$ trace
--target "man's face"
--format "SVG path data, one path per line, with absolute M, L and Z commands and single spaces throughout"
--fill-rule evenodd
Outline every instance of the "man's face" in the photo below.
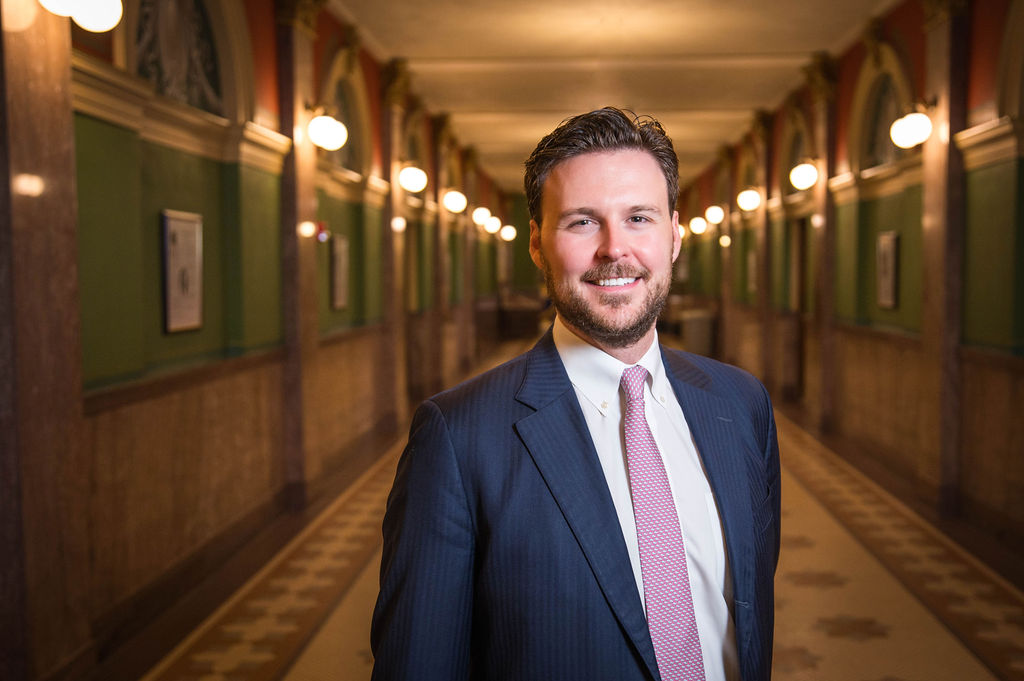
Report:
M 531 221 L 530 251 L 533 261 L 544 273 L 549 293 L 563 322 L 581 338 L 602 349 L 631 347 L 653 334 L 654 323 L 668 295 L 673 263 L 679 252 L 678 214 L 668 204 L 664 176 L 652 154 L 636 150 L 585 153 L 557 164 L 544 182 L 541 206 L 541 226 Z

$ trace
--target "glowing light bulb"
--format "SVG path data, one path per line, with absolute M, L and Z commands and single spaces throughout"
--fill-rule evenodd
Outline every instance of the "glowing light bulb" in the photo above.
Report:
M 721 247 L 726 248 L 731 247 L 731 236 L 722 234 L 719 238 L 719 243 Z
M 760 206 L 761 200 L 760 194 L 758 190 L 752 188 L 741 191 L 737 197 L 737 204 L 741 210 L 749 212 L 755 210 Z
M 485 231 L 490 234 L 496 234 L 502 228 L 502 223 L 500 218 L 493 215 L 487 219 L 484 225 Z
M 815 165 L 809 162 L 803 162 L 794 167 L 789 174 L 789 179 L 794 188 L 801 191 L 805 190 L 815 185 L 818 179 L 818 171 Z
M 315 145 L 329 151 L 334 151 L 341 148 L 347 141 L 348 131 L 344 124 L 331 116 L 322 114 L 315 117 L 308 122 L 307 129 L 310 139 Z
M 472 219 L 475 224 L 482 227 L 491 216 L 490 210 L 487 208 L 482 206 L 475 209 L 472 213 Z
M 318 232 L 317 224 L 312 221 L 304 221 L 299 223 L 298 228 L 298 232 L 300 236 L 307 238 L 313 237 Z
M 708 223 L 706 219 L 700 216 L 692 218 L 689 222 L 689 228 L 691 232 L 697 235 L 703 234 L 708 229 Z
M 721 224 L 724 220 L 725 214 L 724 210 L 721 206 L 713 205 L 707 208 L 705 212 L 705 217 L 708 223 L 715 225 Z
M 421 169 L 414 166 L 406 166 L 399 172 L 399 185 L 405 190 L 412 193 L 417 193 L 423 190 L 427 186 L 428 180 L 426 172 Z
M 91 2 L 77 2 L 71 16 L 75 23 L 87 31 L 100 33 L 109 31 L 116 27 L 122 18 L 123 8 L 120 0 L 95 0 Z
M 501 227 L 499 233 L 499 237 L 503 240 L 507 242 L 513 241 L 517 235 L 517 231 L 515 227 L 511 225 L 505 225 Z
M 462 213 L 466 208 L 468 204 L 467 198 L 462 192 L 455 190 L 448 190 L 443 196 L 442 203 L 449 212 L 456 213 Z
M 926 141 L 932 132 L 932 123 L 927 114 L 920 112 L 912 112 L 895 121 L 890 128 L 890 138 L 896 146 L 905 149 L 911 148 Z
M 391 227 L 393 231 L 397 233 L 401 233 L 405 231 L 407 226 L 407 222 L 405 218 L 401 216 L 397 216 L 392 218 L 391 223 Z

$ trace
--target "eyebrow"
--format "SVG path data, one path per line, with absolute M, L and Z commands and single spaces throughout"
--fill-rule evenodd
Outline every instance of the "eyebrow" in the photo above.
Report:
M 584 206 L 585 207 L 570 208 L 560 213 L 558 217 L 559 221 L 571 216 L 587 216 L 594 217 L 598 215 L 599 211 L 593 208 Z M 654 205 L 637 204 L 629 207 L 627 213 L 634 213 L 643 212 L 661 214 L 662 212 L 658 206 Z

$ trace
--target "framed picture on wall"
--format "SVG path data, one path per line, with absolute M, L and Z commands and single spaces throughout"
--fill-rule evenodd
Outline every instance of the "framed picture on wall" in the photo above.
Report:
M 336 234 L 331 236 L 331 302 L 333 310 L 338 310 L 346 308 L 348 304 L 349 254 L 349 242 L 346 237 Z
M 202 262 L 202 215 L 172 210 L 162 210 L 161 215 L 163 243 L 164 295 L 164 329 L 169 333 L 198 329 L 202 326 L 203 273 Z
M 880 308 L 887 309 L 896 308 L 898 303 L 898 234 L 894 230 L 878 233 L 876 245 L 876 273 L 877 303 Z

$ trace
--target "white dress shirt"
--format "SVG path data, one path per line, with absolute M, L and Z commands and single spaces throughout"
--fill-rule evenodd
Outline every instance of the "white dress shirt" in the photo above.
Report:
M 740 681 L 731 608 L 731 589 L 721 521 L 712 491 L 684 415 L 666 375 L 658 342 L 656 338 L 639 362 L 649 373 L 645 394 L 645 416 L 664 462 L 683 534 L 695 616 L 700 638 L 706 681 Z M 625 397 L 620 388 L 621 373 L 629 366 L 579 338 L 556 317 L 553 332 L 554 343 L 573 386 L 601 463 L 624 536 L 641 601 L 644 594 L 637 535 L 626 461 L 623 421 Z

